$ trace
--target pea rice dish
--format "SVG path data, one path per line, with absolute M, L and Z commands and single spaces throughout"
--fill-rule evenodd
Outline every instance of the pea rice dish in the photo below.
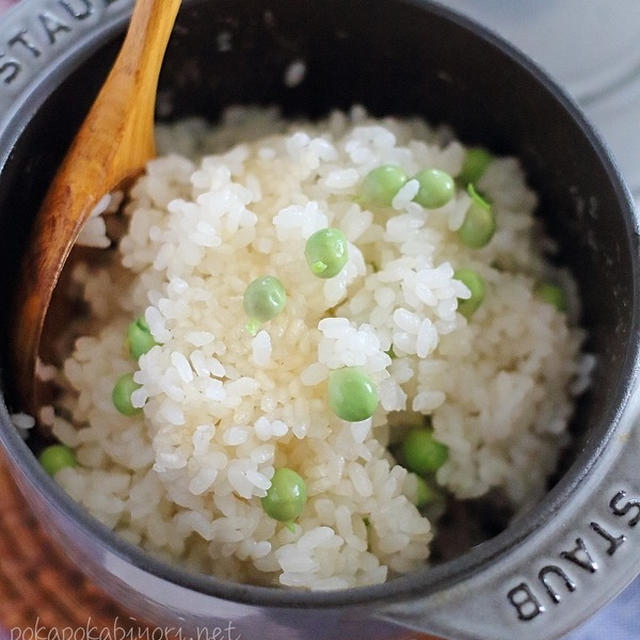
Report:
M 102 257 L 74 262 L 66 295 L 85 302 L 87 313 L 70 327 L 74 342 L 57 363 L 39 364 L 39 376 L 54 383 L 59 394 L 38 413 L 58 441 L 39 453 L 42 465 L 75 500 L 122 537 L 171 562 L 233 581 L 294 588 L 326 590 L 380 583 L 428 563 L 439 521 L 451 502 L 499 495 L 519 514 L 539 500 L 569 438 L 568 428 L 576 397 L 588 387 L 593 358 L 583 352 L 576 287 L 569 273 L 548 261 L 555 248 L 533 213 L 537 203 L 517 159 L 463 146 L 446 127 L 434 128 L 417 118 L 373 118 L 358 106 L 315 123 L 283 120 L 273 108 L 232 108 L 215 127 L 195 119 L 157 127 L 159 153 L 124 198 L 115 193 L 102 200 L 78 240 Z M 24 430 L 34 423 L 21 414 L 15 423 Z

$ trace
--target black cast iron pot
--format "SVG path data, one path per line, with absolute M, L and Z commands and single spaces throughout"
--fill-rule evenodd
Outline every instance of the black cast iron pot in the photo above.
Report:
M 213 120 L 228 103 L 279 103 L 286 114 L 322 115 L 332 108 L 361 103 L 377 114 L 418 114 L 435 123 L 449 122 L 466 143 L 478 143 L 521 158 L 532 186 L 541 195 L 539 213 L 562 248 L 561 258 L 578 278 L 591 351 L 599 357 L 592 388 L 582 401 L 574 421 L 575 443 L 544 501 L 500 534 L 454 560 L 372 587 L 329 593 L 296 592 L 234 584 L 167 566 L 123 541 L 91 518 L 47 477 L 12 426 L 4 403 L 0 407 L 0 439 L 17 481 L 51 533 L 80 567 L 136 616 L 192 632 L 198 627 L 225 627 L 230 620 L 246 639 L 388 638 L 410 628 L 461 640 L 558 638 L 604 604 L 640 572 L 640 474 L 636 470 L 640 445 L 633 396 L 638 366 L 638 222 L 623 183 L 601 141 L 570 100 L 525 57 L 483 29 L 435 4 L 412 0 L 185 0 L 165 62 L 160 91 L 161 118 L 200 114 Z M 7 336 L 16 273 L 31 222 L 47 184 L 114 58 L 131 9 L 131 0 L 25 0 L 0 21 L 0 300 L 0 330 Z M 292 89 L 282 84 L 284 69 L 297 58 L 305 59 L 308 71 L 303 83 Z M 12 371 L 2 368 L 5 401 L 11 411 L 19 408 L 12 404 Z M 219 51 L 218 42 L 230 43 L 230 50 Z

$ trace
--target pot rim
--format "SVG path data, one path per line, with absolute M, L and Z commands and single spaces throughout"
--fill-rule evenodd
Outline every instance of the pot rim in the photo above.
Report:
M 425 567 L 382 584 L 327 592 L 298 591 L 228 582 L 212 576 L 193 573 L 155 558 L 141 548 L 126 541 L 95 519 L 45 473 L 13 425 L 3 398 L 0 404 L 0 442 L 11 461 L 23 470 L 32 488 L 45 500 L 53 504 L 58 512 L 76 523 L 86 533 L 127 563 L 170 582 L 200 593 L 238 602 L 268 607 L 321 608 L 342 608 L 407 597 L 426 596 L 453 586 L 507 555 L 527 539 L 549 525 L 550 518 L 567 511 L 569 499 L 598 463 L 619 427 L 622 416 L 628 404 L 638 371 L 640 339 L 640 269 L 637 261 L 633 261 L 632 275 L 635 285 L 632 306 L 633 324 L 618 384 L 616 402 L 609 414 L 606 434 L 594 451 L 580 453 L 568 470 L 535 508 L 504 531 L 459 557 L 430 568 Z M 398 0 L 445 18 L 485 41 L 523 69 L 558 102 L 578 126 L 605 170 L 612 185 L 625 220 L 628 250 L 631 255 L 637 255 L 638 229 L 630 194 L 606 146 L 572 98 L 523 53 L 483 26 L 432 0 Z M 50 61 L 33 77 L 9 110 L 5 123 L 11 123 L 14 140 L 18 137 L 30 114 L 19 113 L 26 102 L 34 112 L 62 80 L 106 41 L 123 30 L 129 14 L 131 1 L 126 4 L 79 39 L 69 38 L 62 55 Z M 25 12 L 30 5 L 41 4 L 41 0 L 22 0 L 21 4 L 9 9 L 8 16 Z M 0 143 L 4 143 L 5 130 L 0 127 Z M 5 159 L 0 156 L 0 170 Z

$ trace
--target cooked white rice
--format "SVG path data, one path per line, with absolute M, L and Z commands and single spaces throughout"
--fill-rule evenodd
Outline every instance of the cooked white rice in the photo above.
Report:
M 412 201 L 418 183 L 409 180 L 395 197 L 392 209 L 365 210 L 354 200 L 363 177 L 375 166 L 396 162 L 410 175 L 428 166 L 459 174 L 466 149 L 445 130 L 435 131 L 419 120 L 372 120 L 359 108 L 316 124 L 282 122 L 272 110 L 230 110 L 219 128 L 192 121 L 157 129 L 161 153 L 135 185 L 125 209 L 129 227 L 109 268 L 75 267 L 74 279 L 93 312 L 58 378 L 65 391 L 50 419 L 55 436 L 76 450 L 81 467 L 60 471 L 55 478 L 96 517 L 132 542 L 198 570 L 240 581 L 316 589 L 334 589 L 382 582 L 394 574 L 411 570 L 427 560 L 433 527 L 413 504 L 416 483 L 385 449 L 413 419 L 403 411 L 431 414 L 437 439 L 449 446 L 449 460 L 437 473 L 437 482 L 459 498 L 479 497 L 492 488 L 503 488 L 518 509 L 538 499 L 564 442 L 574 394 L 584 389 L 589 362 L 578 355 L 584 332 L 569 326 L 568 317 L 532 294 L 537 281 L 555 274 L 541 253 L 546 245 L 532 214 L 536 201 L 515 158 L 495 159 L 479 185 L 492 199 L 499 229 L 486 249 L 464 248 L 454 232 L 462 223 L 470 199 L 462 190 L 442 209 L 428 211 Z M 359 365 L 377 384 L 381 404 L 372 420 L 347 424 L 328 408 L 326 380 L 332 368 Z M 276 467 L 295 468 L 306 480 L 309 499 L 293 533 L 266 514 L 260 504 Z M 252 337 L 246 330 L 241 298 L 249 281 L 273 273 L 285 284 L 288 298 L 286 310 Z M 341 228 L 349 241 L 349 262 L 335 279 L 315 278 L 305 263 L 304 246 L 310 234 L 329 225 Z M 459 266 L 474 268 L 488 283 L 487 299 L 469 321 L 456 312 L 457 298 L 468 296 L 468 289 L 452 275 Z M 110 394 L 116 378 L 132 370 L 142 387 L 132 397 L 144 414 L 129 418 L 116 412 Z M 140 358 L 137 369 L 125 346 L 126 325 L 143 314 L 159 345 Z M 83 242 L 98 247 L 107 245 L 104 220 L 96 214 L 83 234 Z M 397 359 L 384 353 L 392 346 Z

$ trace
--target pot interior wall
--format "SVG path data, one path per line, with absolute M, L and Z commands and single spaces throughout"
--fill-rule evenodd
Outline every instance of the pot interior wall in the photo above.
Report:
M 434 123 L 450 123 L 466 143 L 483 144 L 499 153 L 516 153 L 523 161 L 532 187 L 540 193 L 539 214 L 561 247 L 560 260 L 571 268 L 579 281 L 584 310 L 584 321 L 590 332 L 588 349 L 600 357 L 592 390 L 581 402 L 573 427 L 578 436 L 569 457 L 582 465 L 608 427 L 619 401 L 625 351 L 630 338 L 632 286 L 630 245 L 618 195 L 593 149 L 572 119 L 549 93 L 495 46 L 469 33 L 468 29 L 406 1 L 334 0 L 271 3 L 267 0 L 218 0 L 214 2 L 186 1 L 169 50 L 161 80 L 159 117 L 170 118 L 198 115 L 214 120 L 225 105 L 243 103 L 279 104 L 286 114 L 318 116 L 333 108 L 360 103 L 376 114 L 419 114 Z M 113 40 L 89 58 L 50 95 L 22 133 L 0 177 L 0 298 L 12 300 L 20 257 L 31 222 L 47 184 L 108 69 L 120 42 Z M 308 69 L 304 81 L 294 89 L 284 86 L 283 73 L 292 60 L 303 59 Z M 0 309 L 0 327 L 7 336 L 11 322 L 9 303 Z M 4 380 L 11 405 L 11 370 L 3 366 Z

